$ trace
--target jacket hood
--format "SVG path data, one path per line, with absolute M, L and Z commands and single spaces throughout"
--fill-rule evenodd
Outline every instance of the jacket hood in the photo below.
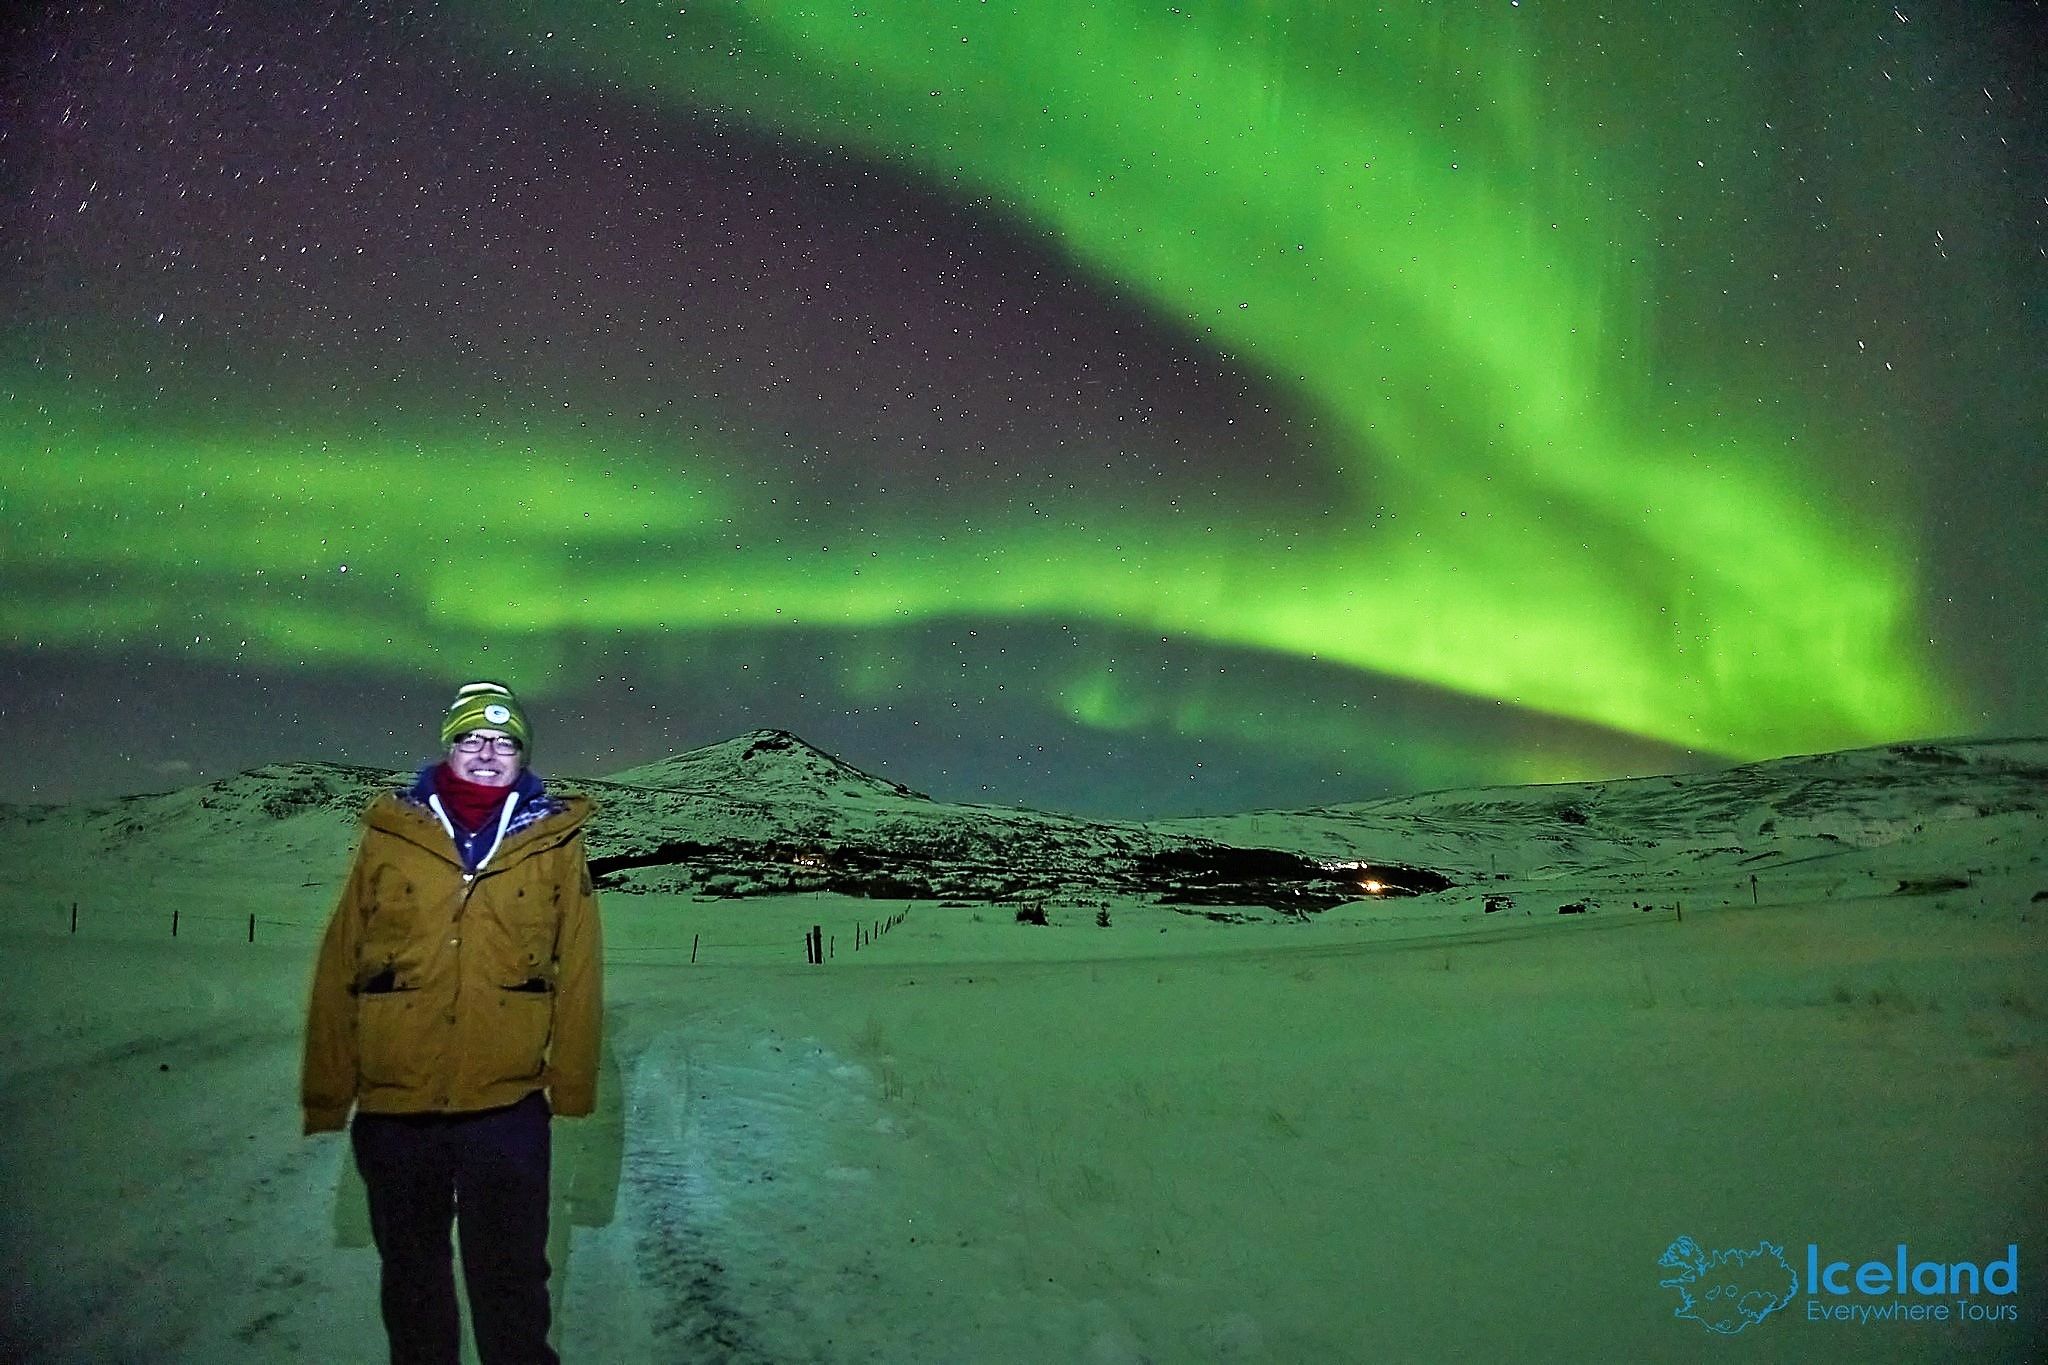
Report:
M 499 870 L 521 856 L 561 844 L 579 834 L 594 805 L 585 796 L 554 797 L 535 777 L 533 800 L 522 795 L 490 866 Z M 414 794 L 424 789 L 427 796 L 432 796 L 430 764 L 412 788 L 388 792 L 373 801 L 362 816 L 367 827 L 407 840 L 461 867 L 465 859 L 437 814 Z M 471 838 L 488 838 L 492 831 L 482 831 Z

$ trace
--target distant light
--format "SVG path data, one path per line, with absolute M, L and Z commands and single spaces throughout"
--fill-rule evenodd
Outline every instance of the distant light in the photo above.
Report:
M 1377 895 L 1382 893 L 1386 888 L 1381 881 L 1374 879 L 1366 879 L 1362 885 L 1364 890 L 1369 894 Z

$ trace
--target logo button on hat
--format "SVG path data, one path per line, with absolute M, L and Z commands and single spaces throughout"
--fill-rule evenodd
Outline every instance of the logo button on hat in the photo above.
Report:
M 500 704 L 493 703 L 485 707 L 483 712 L 485 719 L 495 725 L 502 725 L 509 721 L 511 716 L 509 709 Z

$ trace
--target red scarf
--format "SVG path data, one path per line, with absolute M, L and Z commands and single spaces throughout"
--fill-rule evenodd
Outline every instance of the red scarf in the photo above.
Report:
M 434 784 L 444 809 L 452 820 L 465 831 L 475 832 L 497 817 L 501 807 L 513 789 L 509 786 L 491 786 L 473 782 L 459 777 L 445 760 L 435 774 Z

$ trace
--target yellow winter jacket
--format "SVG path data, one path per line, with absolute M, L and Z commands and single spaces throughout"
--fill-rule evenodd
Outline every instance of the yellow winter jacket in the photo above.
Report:
M 556 1115 L 586 1116 L 594 1107 L 601 1024 L 601 932 L 581 834 L 591 803 L 580 797 L 557 798 L 563 808 L 507 835 L 476 876 L 466 874 L 452 840 L 432 813 L 389 793 L 368 806 L 355 859 L 317 957 L 306 1033 L 300 1098 L 306 1133 L 342 1129 L 351 1105 L 376 1113 L 462 1112 L 507 1106 L 544 1087 Z

